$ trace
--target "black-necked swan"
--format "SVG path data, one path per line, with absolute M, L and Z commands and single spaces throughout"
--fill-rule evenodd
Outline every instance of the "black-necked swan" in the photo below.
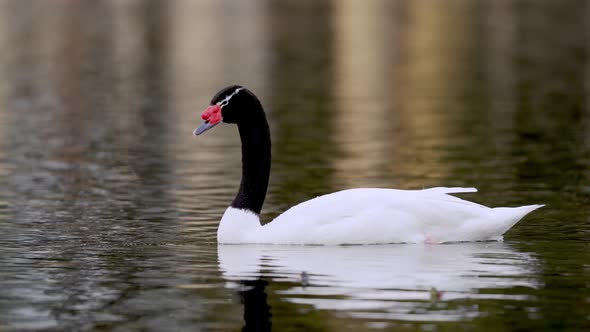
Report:
M 259 216 L 266 195 L 271 165 L 271 146 L 270 131 L 262 105 L 256 96 L 244 87 L 233 85 L 219 91 L 201 116 L 204 121 L 193 133 L 199 135 L 221 122 L 237 124 L 242 144 L 242 179 L 237 195 L 222 217 L 217 234 L 218 244 L 297 244 L 324 245 L 351 244 L 420 243 L 442 243 L 447 242 L 501 240 L 503 234 L 527 214 L 544 205 L 533 205 L 511 208 L 491 208 L 455 197 L 448 194 L 476 192 L 476 188 L 451 188 L 441 187 L 418 190 L 402 190 L 378 188 L 361 188 L 344 190 L 314 198 L 292 207 L 269 223 L 262 225 Z

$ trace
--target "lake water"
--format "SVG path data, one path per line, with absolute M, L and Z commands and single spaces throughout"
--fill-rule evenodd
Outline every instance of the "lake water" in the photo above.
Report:
M 5 1 L 0 6 L 0 331 L 506 331 L 589 331 L 590 325 L 590 5 L 589 1 L 377 1 Z M 267 111 L 273 135 L 273 164 L 269 190 L 262 217 L 266 222 L 298 202 L 341 189 L 369 186 L 414 189 L 435 186 L 476 186 L 480 192 L 461 196 L 489 206 L 513 206 L 542 203 L 547 206 L 529 215 L 506 234 L 504 242 L 331 247 L 271 246 L 216 246 L 216 230 L 221 215 L 235 194 L 240 180 L 240 146 L 236 128 L 225 124 L 196 139 L 191 135 L 214 92 L 231 83 L 244 84 L 259 96 Z

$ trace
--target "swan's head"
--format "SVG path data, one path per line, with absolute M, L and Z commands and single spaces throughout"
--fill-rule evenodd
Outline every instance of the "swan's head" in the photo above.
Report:
M 213 97 L 210 104 L 201 115 L 203 121 L 199 127 L 193 131 L 193 135 L 199 135 L 215 126 L 221 122 L 228 123 L 239 123 L 248 119 L 251 114 L 248 110 L 260 105 L 259 101 L 250 91 L 239 85 L 232 85 L 221 90 Z

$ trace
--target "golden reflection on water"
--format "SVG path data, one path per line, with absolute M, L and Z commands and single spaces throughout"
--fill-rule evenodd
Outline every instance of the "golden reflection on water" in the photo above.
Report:
M 432 185 L 442 185 L 440 181 L 449 178 L 448 166 L 443 161 L 447 149 L 439 148 L 446 146 L 456 133 L 452 131 L 453 121 L 469 111 L 466 107 L 458 107 L 457 99 L 465 93 L 465 84 L 470 84 L 471 80 L 466 76 L 470 72 L 471 44 L 474 38 L 473 19 L 470 11 L 475 4 L 470 1 L 452 1 L 441 7 L 433 6 L 427 1 L 414 1 L 407 3 L 407 15 L 406 23 L 401 27 L 404 37 L 400 43 L 403 60 L 399 70 L 399 94 L 398 109 L 401 125 L 408 137 L 408 146 L 402 147 L 414 153 L 421 150 L 424 156 L 398 158 L 405 161 L 399 166 L 417 177 L 414 187 L 422 187 Z
M 451 130 L 452 122 L 470 110 L 464 107 L 458 108 L 457 99 L 471 92 L 465 86 L 473 81 L 469 75 L 472 64 L 474 33 L 478 30 L 467 28 L 474 25 L 472 12 L 474 4 L 469 1 L 454 1 L 440 8 L 425 1 L 420 1 L 397 4 L 375 1 L 360 4 L 354 1 L 340 1 L 335 4 L 334 30 L 335 50 L 334 91 L 336 103 L 334 117 L 336 139 L 344 151 L 344 157 L 332 160 L 338 175 L 349 186 L 385 185 L 379 179 L 383 174 L 410 173 L 416 179 L 397 184 L 404 187 L 418 188 L 430 185 L 443 185 L 441 181 L 451 176 L 443 161 L 445 150 L 436 147 L 446 145 L 456 133 Z M 388 34 L 378 33 L 387 30 Z
M 333 80 L 333 93 L 335 101 L 333 121 L 335 129 L 334 135 L 344 153 L 341 158 L 334 158 L 332 162 L 338 179 L 346 187 L 371 186 L 384 186 L 380 180 L 383 170 L 392 163 L 391 153 L 392 149 L 399 141 L 395 134 L 395 130 L 397 119 L 395 106 L 396 92 L 395 82 L 396 68 L 396 30 L 399 24 L 396 19 L 395 6 L 389 1 L 378 1 L 362 2 L 351 0 L 334 2 L 334 58 L 335 66 Z M 380 33 L 387 30 L 388 34 Z

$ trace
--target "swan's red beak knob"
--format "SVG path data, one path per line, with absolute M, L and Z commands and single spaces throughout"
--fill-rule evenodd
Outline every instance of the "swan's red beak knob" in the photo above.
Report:
M 194 130 L 193 134 L 196 136 L 201 134 L 221 122 L 222 118 L 221 111 L 221 105 L 211 105 L 202 113 L 201 117 L 204 121 L 198 128 Z

